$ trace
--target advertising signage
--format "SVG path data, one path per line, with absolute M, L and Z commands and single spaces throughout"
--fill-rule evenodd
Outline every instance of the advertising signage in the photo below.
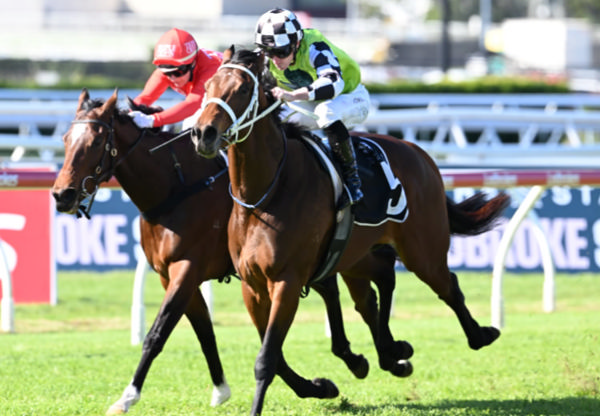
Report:
M 545 237 L 551 252 L 555 267 L 558 272 L 600 272 L 600 189 L 587 186 L 583 186 L 579 188 L 559 187 L 548 188 L 536 204 L 531 215 L 537 216 L 537 221 Z M 480 236 L 466 237 L 453 237 L 448 257 L 450 269 L 491 270 L 504 227 L 500 226 Z M 514 237 L 505 262 L 506 270 L 514 272 L 542 271 L 542 260 L 540 248 L 535 235 L 535 222 L 530 218 L 526 218 L 520 226 Z M 505 224 L 518 207 L 514 202 L 520 202 L 529 189 L 512 189 L 513 205 L 506 213 Z M 470 195 L 474 190 L 463 188 L 448 192 L 448 195 L 458 201 Z
M 90 220 L 57 213 L 55 217 L 55 234 L 54 249 L 58 270 L 79 270 L 84 269 L 103 270 L 135 268 L 137 261 L 136 253 L 140 253 L 139 242 L 139 213 L 125 193 L 119 190 L 101 189 L 95 200 Z M 600 189 L 587 186 L 578 188 L 554 187 L 546 190 L 533 209 L 549 245 L 557 272 L 600 272 Z M 448 258 L 451 270 L 491 270 L 504 227 L 502 223 L 495 229 L 479 236 L 467 237 L 452 237 Z M 506 260 L 506 270 L 512 272 L 539 272 L 543 270 L 540 249 L 534 233 L 534 223 L 526 217 L 515 235 Z M 528 189 L 512 189 L 513 205 L 506 211 L 505 223 L 518 207 L 517 203 L 525 195 Z M 447 192 L 457 202 L 474 193 L 474 189 L 462 188 Z
M 120 190 L 113 190 L 101 188 L 98 192 L 92 206 L 91 219 L 56 212 L 55 221 L 55 236 L 54 249 L 58 270 L 75 270 L 90 269 L 100 271 L 135 268 L 137 263 L 136 253 L 140 252 L 139 212 L 126 193 Z

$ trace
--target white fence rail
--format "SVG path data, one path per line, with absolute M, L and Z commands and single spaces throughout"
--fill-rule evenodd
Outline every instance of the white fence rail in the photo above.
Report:
M 440 166 L 489 167 L 596 167 L 600 158 L 600 96 L 588 94 L 421 94 L 382 94 L 372 96 L 374 107 L 364 125 L 367 130 L 381 133 L 400 132 L 405 140 L 416 142 L 432 156 Z
M 0 89 L 0 163 L 39 162 L 61 163 L 64 156 L 62 137 L 69 127 L 75 115 L 80 91 L 71 91 Z M 168 92 L 156 103 L 166 108 L 181 100 L 175 92 Z M 124 90 L 119 92 L 120 101 L 119 105 L 126 107 L 125 96 L 135 97 L 140 91 Z M 90 90 L 92 98 L 108 98 L 114 91 L 104 90 L 96 91 Z
M 589 94 L 372 94 L 373 108 L 367 120 L 360 128 L 381 133 L 390 132 L 417 143 L 433 156 L 440 167 L 564 167 L 596 167 L 600 158 L 600 96 Z M 0 90 L 0 163 L 32 162 L 39 161 L 61 163 L 63 155 L 62 138 L 74 116 L 79 91 L 54 91 Z M 158 104 L 167 107 L 182 99 L 176 93 L 164 95 Z M 92 97 L 107 98 L 113 92 L 108 90 L 91 91 Z M 126 95 L 135 96 L 137 91 L 124 90 L 119 93 L 123 106 Z

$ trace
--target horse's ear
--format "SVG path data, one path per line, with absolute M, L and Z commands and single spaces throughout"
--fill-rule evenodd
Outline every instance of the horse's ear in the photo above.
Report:
M 118 88 L 115 88 L 115 89 L 113 93 L 109 99 L 107 99 L 102 108 L 103 112 L 110 112 L 114 111 L 118 97 Z
M 79 111 L 82 107 L 84 103 L 85 102 L 89 100 L 89 93 L 87 89 L 85 88 L 83 88 L 81 93 L 80 94 L 78 102 L 77 111 Z
M 266 63 L 265 56 L 263 51 L 259 49 L 256 53 L 258 59 L 257 60 L 257 73 L 260 74 L 264 71 L 265 63 Z
M 232 44 L 223 54 L 223 63 L 225 63 L 230 60 L 233 55 L 235 52 L 235 46 Z
M 139 110 L 139 107 L 130 96 L 126 96 L 127 106 L 128 104 L 129 109 L 133 111 L 138 110 Z

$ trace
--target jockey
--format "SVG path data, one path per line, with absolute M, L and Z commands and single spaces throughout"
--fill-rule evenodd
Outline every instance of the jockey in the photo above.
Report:
M 278 8 L 270 10 L 261 16 L 257 23 L 255 31 L 255 44 L 269 57 L 269 69 L 277 81 L 277 86 L 271 90 L 275 98 L 287 101 L 298 101 L 297 105 L 314 112 L 315 118 L 296 112 L 285 106 L 281 116 L 310 130 L 322 129 L 327 136 L 334 155 L 342 167 L 342 174 L 350 192 L 352 205 L 358 203 L 363 197 L 353 146 L 346 126 L 353 126 L 366 120 L 370 106 L 369 93 L 361 82 L 360 68 L 352 58 L 329 41 L 316 29 L 303 29 L 295 14 L 288 10 Z
M 173 28 L 162 35 L 155 47 L 154 52 L 153 64 L 157 67 L 148 79 L 142 92 L 133 100 L 135 104 L 150 106 L 170 87 L 175 91 L 185 96 L 184 100 L 168 109 L 149 115 L 133 110 L 130 115 L 138 126 L 142 128 L 158 127 L 183 121 L 183 129 L 193 126 L 199 116 L 200 109 L 205 92 L 204 87 L 205 82 L 216 72 L 222 61 L 222 53 L 198 48 L 196 41 L 191 34 L 181 29 Z

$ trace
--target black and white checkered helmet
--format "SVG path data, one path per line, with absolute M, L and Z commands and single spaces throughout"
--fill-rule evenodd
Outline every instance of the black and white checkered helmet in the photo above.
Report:
M 261 16 L 257 23 L 255 31 L 255 42 L 257 46 L 272 49 L 284 48 L 290 45 L 295 46 L 298 41 L 302 39 L 303 35 L 301 24 L 294 13 L 285 9 L 277 8 L 268 11 Z

